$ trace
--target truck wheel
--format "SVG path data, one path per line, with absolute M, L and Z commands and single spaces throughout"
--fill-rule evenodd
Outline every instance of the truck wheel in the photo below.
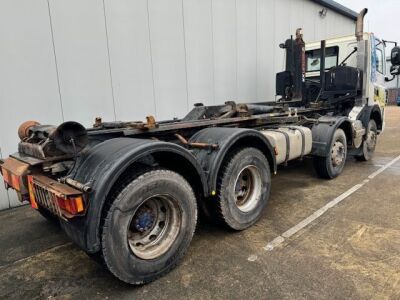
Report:
M 332 179 L 336 177 L 342 173 L 345 163 L 347 155 L 347 146 L 346 135 L 342 129 L 337 129 L 334 134 L 331 144 L 329 153 L 326 157 L 322 157 L 314 156 L 314 167 L 319 177 L 327 179 Z
M 367 161 L 371 159 L 374 153 L 377 142 L 377 127 L 376 122 L 372 119 L 368 122 L 368 126 L 365 138 L 361 147 L 362 147 L 362 154 L 358 156 L 356 156 L 356 159 L 360 161 Z
M 118 194 L 107 213 L 102 232 L 102 248 L 104 261 L 110 271 L 121 280 L 130 284 L 142 284 L 150 282 L 164 275 L 174 268 L 184 255 L 191 241 L 195 230 L 197 219 L 197 210 L 196 199 L 191 187 L 185 179 L 177 173 L 167 170 L 154 170 L 145 173 L 132 181 Z
M 260 150 L 253 148 L 245 148 L 234 154 L 228 162 L 223 167 L 223 171 L 220 175 L 219 188 L 219 199 L 216 204 L 217 213 L 218 219 L 232 229 L 237 230 L 243 230 L 254 224 L 261 216 L 262 212 L 266 205 L 270 194 L 271 176 L 268 161 Z

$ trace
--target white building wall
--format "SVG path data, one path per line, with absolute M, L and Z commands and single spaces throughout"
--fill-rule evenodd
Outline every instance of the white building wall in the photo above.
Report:
M 354 33 L 354 21 L 329 10 L 325 18 L 318 16 L 322 7 L 308 0 L 86 0 L 0 0 L 0 153 L 5 157 L 17 150 L 17 127 L 24 121 L 31 119 L 44 123 L 57 124 L 63 121 L 74 120 L 90 126 L 98 115 L 105 120 L 142 120 L 147 115 L 154 114 L 158 120 L 184 116 L 194 103 L 217 104 L 228 100 L 239 101 L 263 101 L 274 100 L 275 88 L 275 73 L 281 71 L 284 66 L 284 51 L 277 46 L 296 31 L 298 27 L 304 28 L 304 37 L 307 41 Z M 7 192 L 0 184 L 0 210 L 18 205 L 14 191 Z

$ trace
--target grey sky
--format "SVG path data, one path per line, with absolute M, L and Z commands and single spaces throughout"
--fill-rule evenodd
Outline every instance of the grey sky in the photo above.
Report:
M 362 8 L 367 7 L 369 11 L 366 17 L 365 26 L 365 30 L 374 33 L 379 37 L 386 40 L 392 40 L 400 42 L 399 18 L 400 8 L 400 0 L 337 0 L 335 1 L 357 12 L 359 12 Z M 388 45 L 388 49 L 392 47 Z M 390 54 L 387 51 L 386 55 Z

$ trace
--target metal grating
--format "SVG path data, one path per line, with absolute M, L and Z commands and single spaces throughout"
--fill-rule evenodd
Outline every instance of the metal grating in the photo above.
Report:
M 58 215 L 58 216 L 63 218 L 63 216 L 60 208 L 57 201 L 57 197 L 56 194 L 50 191 L 44 186 L 40 183 L 34 179 L 33 180 L 33 190 L 35 197 L 37 203 L 42 206 L 50 210 L 53 214 Z

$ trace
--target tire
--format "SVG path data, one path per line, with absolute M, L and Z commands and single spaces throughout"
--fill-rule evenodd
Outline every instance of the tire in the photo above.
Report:
M 38 209 L 37 210 L 41 216 L 47 220 L 47 221 L 57 225 L 60 225 L 58 217 L 54 215 L 48 210 L 45 208 L 38 205 Z
M 375 151 L 376 146 L 377 142 L 377 126 L 375 120 L 371 119 L 368 124 L 367 132 L 366 133 L 365 138 L 361 146 L 362 154 L 358 156 L 355 156 L 357 160 L 362 161 L 368 161 L 372 158 Z
M 219 200 L 215 202 L 216 204 L 215 210 L 217 219 L 230 228 L 234 230 L 243 230 L 251 226 L 258 221 L 266 205 L 270 195 L 271 177 L 268 161 L 262 152 L 254 148 L 243 148 L 231 156 L 231 158 L 223 165 L 219 180 L 218 189 Z
M 320 178 L 329 179 L 335 178 L 341 174 L 343 170 L 347 156 L 347 142 L 345 132 L 341 129 L 336 129 L 334 134 L 330 145 L 330 149 L 329 153 L 327 157 L 318 157 L 316 156 L 313 158 L 314 168 Z
M 139 285 L 153 281 L 171 271 L 180 261 L 184 255 L 192 239 L 197 224 L 197 209 L 196 198 L 190 185 L 183 177 L 176 173 L 168 170 L 154 170 L 145 173 L 135 179 L 123 188 L 109 208 L 102 230 L 102 252 L 104 261 L 111 273 L 121 280 L 129 284 Z

